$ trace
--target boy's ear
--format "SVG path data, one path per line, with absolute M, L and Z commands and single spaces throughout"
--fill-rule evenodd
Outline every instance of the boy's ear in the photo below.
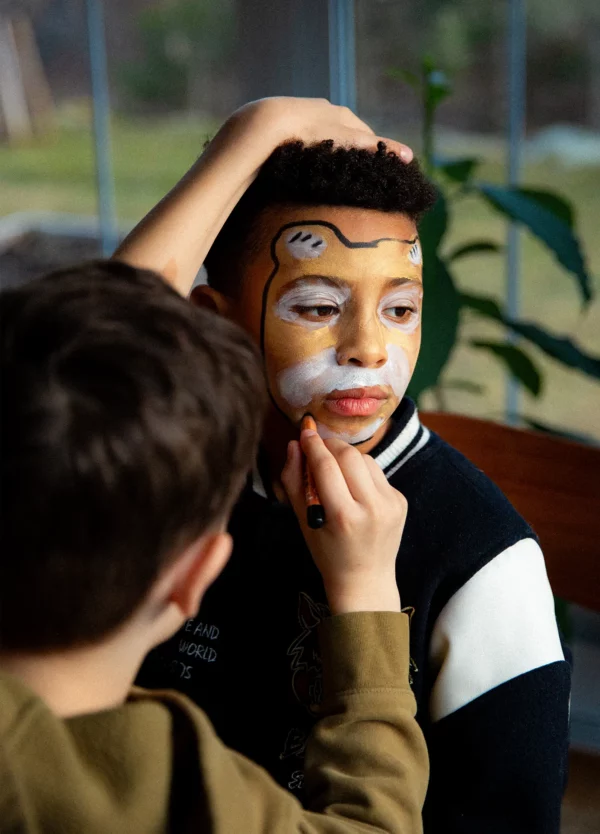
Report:
M 196 616 L 204 593 L 221 572 L 228 560 L 232 549 L 232 540 L 228 533 L 220 532 L 200 537 L 187 548 L 163 573 L 158 579 L 152 591 L 153 604 L 150 609 L 152 616 L 150 627 L 145 629 L 149 649 L 168 639 L 179 630 L 185 621 Z
M 228 318 L 231 318 L 231 302 L 229 298 L 217 290 L 204 284 L 193 287 L 190 296 L 191 302 L 197 306 L 210 310 Z
M 184 619 L 189 619 L 196 616 L 202 599 L 206 591 L 223 570 L 230 556 L 232 548 L 232 538 L 227 532 L 219 532 L 210 535 L 204 536 L 196 542 L 187 550 L 180 569 L 176 571 L 168 598 L 168 602 L 179 610 Z

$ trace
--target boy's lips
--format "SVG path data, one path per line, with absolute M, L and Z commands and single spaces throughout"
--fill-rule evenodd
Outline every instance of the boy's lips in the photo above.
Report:
M 324 407 L 332 413 L 344 416 L 372 416 L 380 409 L 383 401 L 388 399 L 389 395 L 384 389 L 378 386 L 341 390 L 335 390 L 329 393 L 324 402 Z

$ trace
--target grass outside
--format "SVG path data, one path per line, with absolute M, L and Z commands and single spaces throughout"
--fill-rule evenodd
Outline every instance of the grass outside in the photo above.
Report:
M 93 146 L 88 117 L 80 112 L 63 117 L 60 128 L 51 137 L 15 148 L 0 147 L 0 217 L 19 211 L 49 210 L 79 214 L 96 213 Z M 195 160 L 216 125 L 192 120 L 145 120 L 131 121 L 115 118 L 112 128 L 113 159 L 118 217 L 124 227 L 137 221 L 161 198 Z M 547 250 L 524 232 L 522 238 L 521 283 L 522 318 L 534 321 L 557 334 L 573 337 L 583 349 L 600 356 L 600 301 L 596 299 L 587 312 L 582 314 L 574 279 L 557 265 Z M 520 413 L 561 428 L 600 437 L 600 384 L 547 358 L 533 348 L 527 349 L 544 373 L 544 387 L 540 398 L 521 393 Z M 500 338 L 500 329 L 465 312 L 457 346 L 443 376 L 447 381 L 464 380 L 484 386 L 483 395 L 448 388 L 445 401 L 451 410 L 498 419 L 503 416 L 505 384 L 504 370 L 494 358 L 469 346 L 471 339 Z M 600 236 L 596 225 L 600 210 L 600 167 L 568 168 L 550 163 L 527 166 L 523 182 L 532 187 L 555 189 L 572 201 L 577 210 L 577 228 L 587 253 L 590 272 L 595 278 L 600 272 Z M 477 239 L 505 240 L 506 228 L 503 219 L 475 197 L 464 198 L 457 206 L 447 240 L 447 247 Z M 505 278 L 505 260 L 499 255 L 477 255 L 461 261 L 453 272 L 461 289 L 502 298 Z M 479 177 L 501 183 L 504 171 L 498 154 L 491 153 Z M 432 395 L 425 395 L 423 406 L 436 407 Z M 595 279 L 594 285 L 600 294 L 600 283 Z

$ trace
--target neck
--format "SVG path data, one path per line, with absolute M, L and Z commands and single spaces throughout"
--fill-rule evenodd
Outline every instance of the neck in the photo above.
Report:
M 141 638 L 122 632 L 96 645 L 43 654 L 0 654 L 0 667 L 6 672 L 15 676 L 32 689 L 58 717 L 67 717 L 110 709 L 123 704 L 148 648 Z

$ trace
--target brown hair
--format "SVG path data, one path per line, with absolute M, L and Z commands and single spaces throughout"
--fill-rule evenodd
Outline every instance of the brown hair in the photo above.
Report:
M 125 622 L 142 601 L 165 563 L 229 512 L 255 454 L 265 402 L 263 376 L 256 348 L 236 325 L 186 302 L 156 274 L 112 261 L 101 261 L 57 272 L 0 296 L 2 397 L 1 422 L 0 646 L 5 650 L 46 651 L 94 642 Z

